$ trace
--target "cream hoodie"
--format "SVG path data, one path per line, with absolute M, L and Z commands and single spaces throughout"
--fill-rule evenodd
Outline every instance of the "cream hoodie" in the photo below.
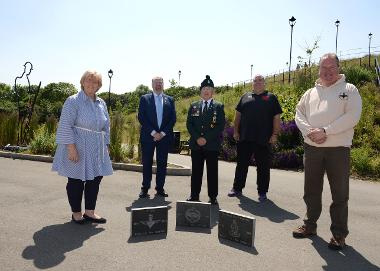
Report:
M 345 81 L 345 76 L 341 73 L 341 78 L 334 84 L 328 87 L 324 87 L 317 80 L 314 88 L 307 90 L 302 97 L 296 107 L 296 111 L 295 120 L 298 127 L 302 133 L 305 143 L 313 146 L 322 147 L 351 146 L 354 133 L 354 127 L 358 122 L 360 118 L 362 106 L 361 98 L 357 88 L 353 85 Z M 318 144 L 311 141 L 307 136 L 311 128 L 325 128 L 327 139 L 323 144 Z

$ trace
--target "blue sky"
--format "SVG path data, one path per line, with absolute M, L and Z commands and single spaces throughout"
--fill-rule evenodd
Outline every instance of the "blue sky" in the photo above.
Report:
M 293 16 L 297 19 L 293 34 L 292 64 L 296 65 L 298 56 L 306 57 L 305 47 L 320 37 L 319 47 L 314 54 L 315 59 L 326 52 L 335 52 L 336 19 L 340 20 L 338 43 L 338 53 L 344 55 L 368 52 L 368 33 L 373 33 L 371 45 L 374 51 L 380 51 L 380 18 L 377 0 L 298 1 L 208 0 L 181 1 L 167 0 L 156 1 L 150 0 L 120 0 L 98 1 L 77 0 L 55 1 L 48 0 L 20 1 L 0 0 L 0 31 L 2 38 L 0 45 L 0 82 L 13 85 L 14 78 L 22 73 L 24 63 L 29 60 L 33 63 L 34 69 L 30 77 L 32 83 L 45 85 L 52 82 L 69 82 L 79 87 L 79 79 L 86 69 L 95 69 L 103 74 L 103 87 L 100 91 L 108 91 L 108 70 L 113 68 L 112 91 L 118 93 L 133 91 L 140 83 L 150 86 L 151 78 L 158 75 L 164 78 L 166 88 L 172 78 L 178 81 L 178 71 L 181 70 L 181 85 L 185 86 L 200 85 L 206 74 L 210 75 L 216 85 L 228 84 L 250 78 L 251 64 L 255 73 L 270 74 L 287 68 L 286 64 L 289 60 L 290 34 L 289 18 Z

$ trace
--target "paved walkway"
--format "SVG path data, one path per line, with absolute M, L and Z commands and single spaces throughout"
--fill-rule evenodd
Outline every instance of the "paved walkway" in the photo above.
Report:
M 263 204 L 258 204 L 255 188 L 255 169 L 251 168 L 248 177 L 247 187 L 241 199 L 230 199 L 226 195 L 231 186 L 235 167 L 233 163 L 220 162 L 219 179 L 219 195 L 220 208 L 256 217 L 256 231 L 255 248 L 250 248 L 217 238 L 217 207 L 212 210 L 212 227 L 211 231 L 194 229 L 184 230 L 175 229 L 175 201 L 186 199 L 190 190 L 190 177 L 168 176 L 166 186 L 169 196 L 165 201 L 157 198 L 137 200 L 141 179 L 141 173 L 121 171 L 115 171 L 114 175 L 104 178 L 101 186 L 97 209 L 99 214 L 104 216 L 110 221 L 103 225 L 77 225 L 69 222 L 70 212 L 65 193 L 65 179 L 50 171 L 51 164 L 47 163 L 0 158 L 0 270 L 108 270 L 356 270 L 380 270 L 380 233 L 379 229 L 380 211 L 380 184 L 355 180 L 351 181 L 349 212 L 349 224 L 350 234 L 347 240 L 348 246 L 343 252 L 330 251 L 326 246 L 330 237 L 328 208 L 331 201 L 328 185 L 324 188 L 323 210 L 319 223 L 318 236 L 300 241 L 291 237 L 291 230 L 301 222 L 305 209 L 302 199 L 303 183 L 303 173 L 288 171 L 273 170 L 269 196 L 270 200 Z M 130 239 L 130 211 L 132 207 L 152 206 L 169 205 L 169 227 L 167 236 L 144 237 L 139 239 Z M 181 164 L 191 164 L 188 156 L 170 155 L 170 161 Z M 201 200 L 207 200 L 206 184 L 203 185 L 201 196 Z

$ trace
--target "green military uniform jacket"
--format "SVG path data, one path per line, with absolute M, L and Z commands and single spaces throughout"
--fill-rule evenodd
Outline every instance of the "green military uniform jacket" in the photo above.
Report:
M 221 144 L 222 139 L 221 135 L 224 129 L 225 121 L 224 105 L 218 102 L 213 99 L 209 106 L 207 111 L 202 114 L 202 105 L 203 101 L 197 101 L 192 103 L 189 109 L 187 119 L 187 127 L 190 137 L 189 146 L 191 150 L 199 150 L 201 147 L 197 144 L 196 140 L 200 137 L 204 137 L 207 142 L 203 147 L 204 149 L 212 151 L 219 151 Z

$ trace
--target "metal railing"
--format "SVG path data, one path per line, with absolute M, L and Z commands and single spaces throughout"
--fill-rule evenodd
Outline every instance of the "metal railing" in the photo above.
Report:
M 366 51 L 366 48 L 356 48 L 343 51 L 339 51 L 338 56 L 340 60 L 342 66 L 345 66 L 345 63 L 353 58 L 358 58 L 359 62 L 358 64 L 361 66 L 367 67 L 369 62 L 366 58 L 368 58 L 368 51 Z M 271 73 L 263 74 L 266 79 L 267 83 L 286 83 L 288 75 L 288 66 L 278 70 Z M 310 65 L 306 62 L 309 62 L 309 59 L 304 58 L 300 58 L 304 64 L 298 63 L 296 65 L 292 65 L 291 72 L 290 81 L 293 82 L 295 78 L 298 71 L 306 66 L 306 67 L 310 67 L 317 66 L 319 62 L 321 56 L 310 59 Z M 380 45 L 378 46 L 371 46 L 371 59 L 375 59 L 376 63 L 377 63 L 375 67 L 378 77 L 380 72 L 379 67 L 379 63 L 376 55 L 380 55 Z M 236 81 L 226 85 L 228 87 L 244 87 L 252 81 L 251 79 Z M 380 83 L 379 78 L 378 81 Z
M 377 76 L 377 86 L 380 86 L 380 71 L 379 62 L 377 57 L 375 57 L 375 68 Z

